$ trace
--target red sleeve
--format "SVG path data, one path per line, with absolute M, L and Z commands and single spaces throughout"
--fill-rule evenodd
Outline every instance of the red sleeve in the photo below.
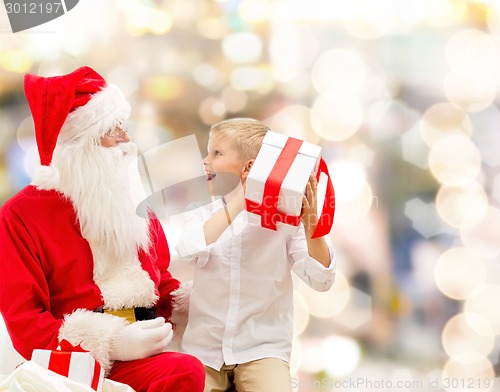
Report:
M 55 318 L 50 312 L 50 293 L 46 282 L 46 278 L 40 262 L 38 252 L 28 231 L 21 220 L 8 209 L 0 212 L 0 311 L 3 317 L 14 347 L 24 358 L 30 359 L 33 349 L 56 349 L 58 342 L 58 333 L 63 320 Z
M 172 298 L 171 293 L 179 287 L 180 283 L 177 279 L 173 278 L 168 270 L 170 262 L 170 255 L 167 240 L 160 222 L 155 216 L 151 220 L 151 224 L 154 234 L 152 237 L 154 241 L 153 246 L 155 246 L 156 254 L 156 263 L 160 273 L 160 281 L 158 289 L 159 293 L 159 299 L 156 306 L 158 315 L 165 317 L 166 320 L 170 319 L 172 311 Z

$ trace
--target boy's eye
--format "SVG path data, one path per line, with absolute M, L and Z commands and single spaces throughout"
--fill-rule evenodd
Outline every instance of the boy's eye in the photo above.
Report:
M 215 150 L 214 153 L 215 156 L 221 155 L 221 152 L 219 150 Z

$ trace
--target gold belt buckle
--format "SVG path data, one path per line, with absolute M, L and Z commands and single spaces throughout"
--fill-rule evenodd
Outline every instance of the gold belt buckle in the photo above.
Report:
M 129 323 L 133 323 L 137 321 L 135 315 L 135 313 L 134 308 L 124 308 L 126 309 L 115 310 L 117 311 L 110 310 L 106 310 L 105 308 L 104 313 L 105 313 L 121 317 L 127 319 Z

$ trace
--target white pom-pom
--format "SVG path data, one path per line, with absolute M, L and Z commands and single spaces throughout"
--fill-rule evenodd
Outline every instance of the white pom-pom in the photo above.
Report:
M 59 171 L 56 167 L 50 166 L 40 166 L 35 169 L 33 176 L 32 183 L 30 183 L 38 188 L 47 190 L 52 189 L 58 189 L 60 182 L 60 175 Z

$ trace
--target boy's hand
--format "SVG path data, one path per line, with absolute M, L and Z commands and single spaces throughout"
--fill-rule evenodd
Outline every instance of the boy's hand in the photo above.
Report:
M 306 187 L 306 191 L 303 197 L 302 206 L 303 209 L 302 220 L 307 237 L 311 237 L 315 230 L 317 226 L 318 221 L 317 208 L 317 182 L 316 177 L 314 172 L 310 174 L 309 181 Z
M 329 267 L 331 263 L 330 254 L 327 243 L 324 237 L 312 238 L 317 226 L 319 218 L 317 212 L 317 182 L 315 173 L 314 172 L 309 176 L 309 181 L 306 187 L 306 192 L 303 198 L 302 222 L 303 222 L 305 231 L 308 250 L 309 255 L 325 267 Z

